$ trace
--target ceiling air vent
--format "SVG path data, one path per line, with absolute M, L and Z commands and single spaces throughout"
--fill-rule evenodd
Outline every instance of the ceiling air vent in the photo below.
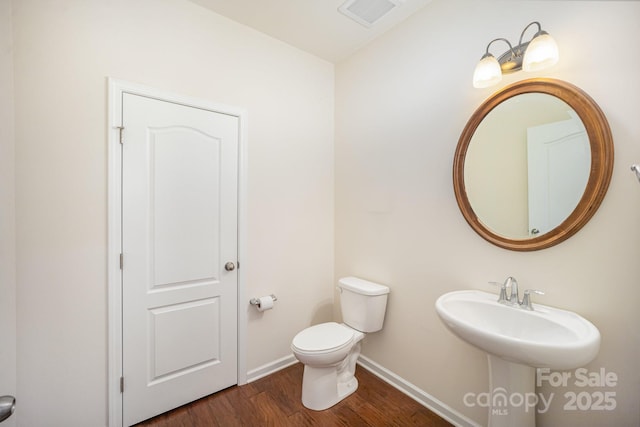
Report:
M 340 12 L 355 21 L 366 27 L 370 27 L 385 15 L 395 8 L 401 5 L 403 0 L 347 0 L 343 5 L 338 8 Z

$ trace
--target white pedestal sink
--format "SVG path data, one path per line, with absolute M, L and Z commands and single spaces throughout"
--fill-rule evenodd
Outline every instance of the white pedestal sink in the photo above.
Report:
M 594 359 L 599 350 L 600 333 L 592 323 L 575 313 L 539 304 L 534 304 L 534 311 L 498 303 L 497 295 L 477 290 L 453 291 L 443 295 L 436 301 L 436 311 L 449 330 L 465 341 L 488 353 L 490 385 L 489 427 L 511 426 L 534 427 L 536 407 L 532 407 L 535 394 L 535 368 L 574 369 L 585 365 Z

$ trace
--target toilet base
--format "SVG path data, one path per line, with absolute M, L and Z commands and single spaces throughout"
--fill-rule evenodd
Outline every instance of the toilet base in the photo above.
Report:
M 314 367 L 306 365 L 304 368 L 302 390 L 302 403 L 306 408 L 318 411 L 327 409 L 333 406 L 356 391 L 358 387 L 358 383 L 355 373 L 356 363 L 360 353 L 360 341 L 354 345 L 349 355 L 338 365 L 326 367 Z
M 356 391 L 358 387 L 358 381 L 354 376 L 347 380 L 339 382 L 338 379 L 337 367 L 317 368 L 306 366 L 304 368 L 302 391 L 302 403 L 306 408 L 318 411 L 328 409 Z

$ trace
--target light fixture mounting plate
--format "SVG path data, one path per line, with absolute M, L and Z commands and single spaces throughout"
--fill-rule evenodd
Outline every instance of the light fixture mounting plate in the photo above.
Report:
M 515 46 L 512 50 L 508 50 L 501 55 L 497 59 L 499 63 L 503 74 L 508 74 L 516 72 L 521 70 L 523 62 L 524 54 L 530 42 L 526 42 Z

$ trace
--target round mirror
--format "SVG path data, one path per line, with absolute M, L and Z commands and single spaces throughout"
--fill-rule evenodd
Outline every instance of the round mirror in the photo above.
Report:
M 538 250 L 558 244 L 578 231 L 593 215 L 604 197 L 611 177 L 613 164 L 613 146 L 611 134 L 606 118 L 596 103 L 585 92 L 566 82 L 549 79 L 529 79 L 506 87 L 490 97 L 472 115 L 461 136 L 455 154 L 453 176 L 456 199 L 465 218 L 472 228 L 488 241 L 504 248 L 522 251 Z

